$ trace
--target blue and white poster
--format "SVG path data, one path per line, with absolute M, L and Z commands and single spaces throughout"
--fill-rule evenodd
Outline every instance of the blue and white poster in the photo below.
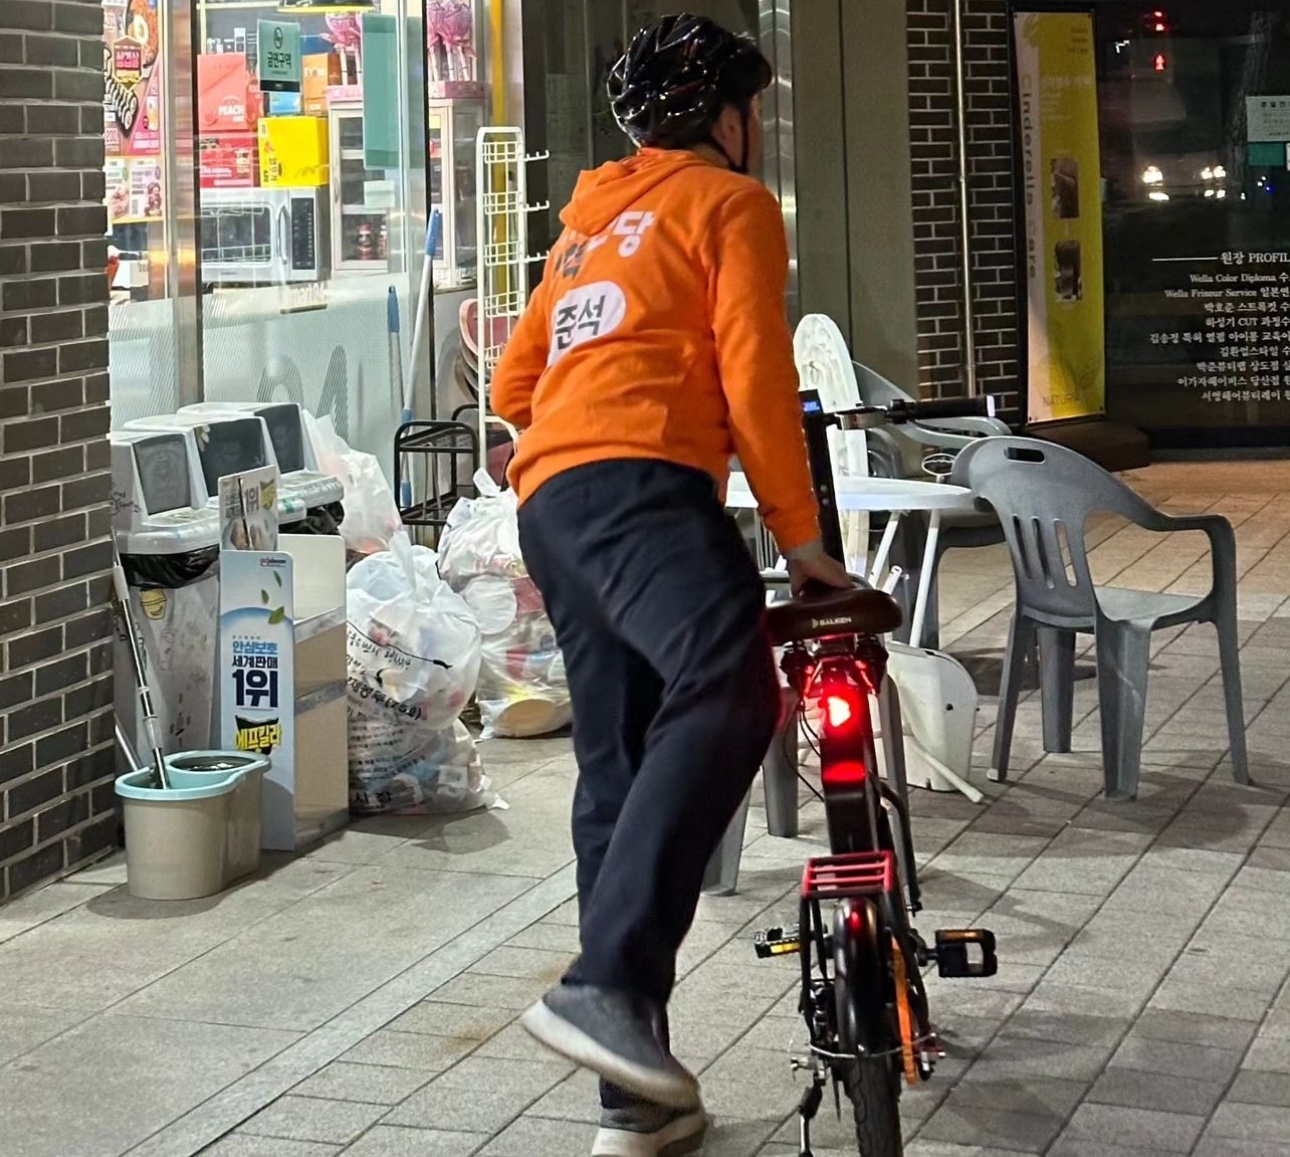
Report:
M 219 674 L 222 746 L 267 756 L 272 761 L 264 789 L 264 848 L 288 850 L 295 847 L 294 814 L 294 641 L 293 560 L 289 555 L 277 552 L 226 550 L 221 553 Z

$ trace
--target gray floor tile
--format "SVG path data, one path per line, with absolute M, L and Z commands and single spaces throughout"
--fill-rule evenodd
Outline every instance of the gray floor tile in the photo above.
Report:
M 298 1039 L 291 1033 L 102 1014 L 26 1054 L 22 1061 L 0 1070 L 0 1137 L 4 1138 L 5 1157 L 67 1157 L 70 1153 L 113 1154 L 125 1151 Z
M 491 1058 L 478 1060 L 469 1058 L 414 1094 L 390 1113 L 382 1123 L 451 1131 L 496 1134 L 562 1081 L 569 1074 L 570 1066 Z
M 314 1029 L 472 925 L 482 912 L 493 912 L 526 890 L 530 883 L 515 877 L 388 870 L 382 867 L 360 867 L 269 923 L 256 926 L 138 993 L 122 1008 L 144 1015 L 190 1018 L 218 1023 Z M 247 985 L 244 961 L 256 959 L 256 984 Z
M 436 1036 L 418 1032 L 404 1032 L 391 1029 L 381 1029 L 344 1054 L 342 1060 L 348 1063 L 416 1069 L 432 1074 L 445 1070 L 479 1046 L 479 1041 L 464 1038 Z
M 1242 1141 L 1286 1143 L 1290 1141 L 1290 1107 L 1230 1103 L 1219 1106 L 1209 1124 L 1207 1134 L 1211 1137 Z
M 355 1140 L 387 1111 L 384 1105 L 329 1100 L 289 1095 L 279 1099 L 255 1115 L 240 1128 L 242 1134 L 345 1145 Z
M 591 1124 L 598 1121 L 600 1107 L 598 1082 L 594 1075 L 585 1070 L 579 1070 L 554 1087 L 527 1110 L 527 1115 L 580 1122 Z
M 1110 1061 L 1111 1066 L 1178 1077 L 1209 1081 L 1223 1088 L 1233 1077 L 1241 1062 L 1241 1055 L 1239 1051 L 1206 1047 L 1190 1044 L 1185 1047 L 1162 1047 L 1172 1043 L 1141 1037 L 1132 1031 Z
M 1290 1143 L 1239 1141 L 1231 1138 L 1205 1136 L 1193 1152 L 1194 1157 L 1290 1157 Z
M 420 1069 L 337 1061 L 328 1065 L 293 1089 L 295 1095 L 338 1101 L 352 1101 L 375 1105 L 396 1105 L 432 1079 L 434 1074 Z
M 104 883 L 92 884 L 83 882 L 64 881 L 47 886 L 0 907 L 0 944 L 61 916 L 103 895 L 105 890 Z
M 1290 1038 L 1270 1036 L 1259 1036 L 1252 1044 L 1243 1062 L 1243 1067 L 1253 1070 L 1272 1073 L 1285 1074 L 1287 1082 L 1290 1085 Z
M 1141 1039 L 1196 1045 L 1221 1049 L 1245 1050 L 1254 1035 L 1255 1027 L 1251 1022 L 1226 1018 L 1222 1016 L 1172 1011 L 1148 1007 L 1134 1025 L 1134 1036 Z
M 976 1145 L 1037 1154 L 1044 1152 L 1060 1132 L 1065 1115 L 1018 1113 L 960 1103 L 952 1091 L 949 1097 L 920 1130 L 919 1140 L 936 1141 L 968 1146 Z
M 516 1010 L 485 1007 L 472 1007 L 467 1004 L 447 1003 L 434 1000 L 427 1000 L 418 1003 L 387 1026 L 390 1030 L 479 1041 L 486 1040 L 516 1019 Z
M 461 1005 L 470 1008 L 509 1010 L 517 1014 L 527 1008 L 542 996 L 552 985 L 549 981 L 489 975 L 471 971 L 461 974 L 431 994 L 429 999 L 435 1002 Z
M 575 952 L 558 952 L 507 945 L 497 949 L 471 968 L 472 972 L 494 976 L 538 981 L 549 987 L 557 984 L 575 958 Z
M 63 1009 L 0 1002 L 0 1066 L 5 1064 L 65 1031 L 87 1018 L 85 1013 Z
M 1087 1097 L 1090 1103 L 1146 1109 L 1170 1113 L 1207 1114 L 1213 1110 L 1222 1095 L 1224 1086 L 1213 1081 L 1187 1078 L 1153 1071 L 1147 1072 L 1126 1068 L 1112 1067 L 1102 1074 Z
M 488 1134 L 462 1133 L 417 1129 L 379 1124 L 370 1129 L 344 1151 L 345 1157 L 469 1157 L 488 1143 Z
M 1265 1105 L 1290 1109 L 1290 1081 L 1284 1073 L 1242 1069 L 1226 1094 L 1226 1099 L 1233 1103 Z
M 1086 1080 L 1071 1080 L 1039 1075 L 1042 1070 L 1037 1066 L 1031 1074 L 1018 1078 L 994 1079 L 989 1067 L 977 1064 L 952 1088 L 956 1104 L 1012 1112 L 1063 1117 L 1069 1116 L 1084 1097 L 1090 1085 Z
M 1202 1116 L 1187 1116 L 1137 1108 L 1086 1103 L 1077 1109 L 1063 1135 L 1071 1141 L 1086 1141 L 1173 1153 L 1188 1153 L 1195 1143 L 1206 1121 Z
M 547 1118 L 521 1117 L 491 1141 L 482 1151 L 482 1157 L 562 1157 L 589 1152 L 596 1133 L 596 1127 L 592 1125 Z
M 334 1157 L 342 1151 L 339 1146 L 322 1143 L 273 1138 L 234 1133 L 201 1150 L 199 1157 Z
M 1150 1007 L 1167 1010 L 1205 1014 L 1213 1013 L 1216 999 L 1215 989 L 1209 985 L 1184 982 L 1171 976 L 1165 979 L 1150 999 Z M 1262 1020 L 1269 1008 L 1270 998 L 1260 993 L 1233 989 L 1222 993 L 1222 1009 L 1226 1017 L 1257 1022 Z

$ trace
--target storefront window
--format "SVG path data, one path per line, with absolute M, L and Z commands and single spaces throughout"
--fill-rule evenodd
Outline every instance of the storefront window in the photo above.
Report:
M 1183 427 L 1202 442 L 1279 440 L 1290 419 L 1290 115 L 1290 12 L 1271 3 L 1193 1 L 1188 3 L 1119 5 L 1099 19 L 1108 301 L 1108 392 L 1111 415 L 1176 441 Z
M 176 355 L 170 303 L 178 288 L 169 283 L 170 233 L 163 147 L 170 127 L 165 123 L 166 102 L 163 87 L 167 54 L 157 0 L 103 0 L 104 34 L 106 187 L 112 284 L 110 328 L 114 420 L 120 422 L 173 408 L 176 403 Z
M 431 211 L 441 224 L 434 263 L 436 330 L 447 324 L 475 283 L 474 140 L 487 115 L 480 0 L 176 0 L 173 14 L 157 7 L 170 0 L 103 0 L 107 75 L 108 199 L 115 256 L 112 329 L 113 413 L 116 426 L 193 401 L 292 400 L 331 418 L 348 441 L 388 461 L 414 368 L 407 364 Z M 172 284 L 182 208 L 166 187 L 176 155 L 187 161 L 190 264 L 201 272 L 186 289 Z M 181 345 L 189 339 L 201 372 L 178 388 Z M 192 334 L 177 334 L 174 300 L 185 291 L 192 306 Z M 162 86 L 169 75 L 184 97 L 171 125 Z M 164 42 L 168 26 L 185 41 L 183 54 Z

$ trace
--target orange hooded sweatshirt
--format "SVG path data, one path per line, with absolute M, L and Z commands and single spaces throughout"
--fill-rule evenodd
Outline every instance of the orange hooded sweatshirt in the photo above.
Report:
M 523 431 L 509 475 L 521 503 L 551 477 L 581 465 L 612 459 L 660 459 L 707 471 L 724 496 L 731 456 L 736 454 L 781 550 L 790 552 L 818 538 L 818 520 L 801 423 L 797 376 L 783 299 L 789 265 L 781 211 L 774 197 L 755 180 L 711 165 L 690 152 L 649 150 L 583 174 L 562 219 L 566 227 L 548 260 L 545 276 L 508 343 L 490 388 L 492 410 Z

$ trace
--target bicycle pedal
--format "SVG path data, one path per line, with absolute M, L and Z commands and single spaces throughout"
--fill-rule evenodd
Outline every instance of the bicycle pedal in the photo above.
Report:
M 756 933 L 754 937 L 754 948 L 758 958 L 765 959 L 800 953 L 802 947 L 799 926 L 792 925 L 766 929 Z
M 996 975 L 998 970 L 995 935 L 986 929 L 954 929 L 950 930 L 937 930 L 935 934 L 936 946 L 933 954 L 936 960 L 939 975 L 943 978 L 982 978 Z

